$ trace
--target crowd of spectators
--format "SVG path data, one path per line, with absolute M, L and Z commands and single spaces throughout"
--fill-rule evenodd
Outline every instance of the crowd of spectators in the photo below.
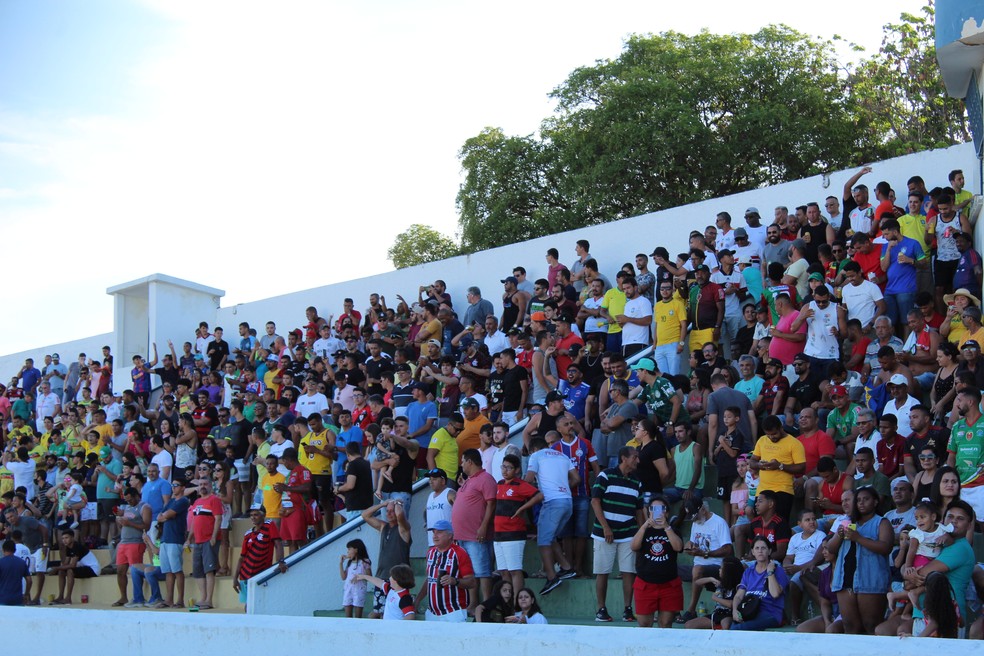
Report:
M 903 208 L 888 183 L 865 187 L 866 166 L 845 182 L 843 196 L 775 210 L 770 223 L 752 206 L 738 228 L 727 211 L 689 238 L 688 250 L 674 256 L 662 244 L 619 267 L 592 258 L 588 241 L 577 241 L 570 266 L 553 247 L 546 254 L 545 277 L 529 280 L 524 265 L 504 272 L 502 300 L 490 301 L 477 286 L 454 300 L 441 279 L 418 287 L 416 298 L 370 296 L 364 312 L 346 298 L 337 318 L 309 306 L 300 325 L 281 336 L 272 321 L 259 330 L 243 322 L 234 340 L 203 320 L 188 342 L 132 359 L 131 386 L 118 394 L 112 387 L 113 360 L 108 346 L 98 361 L 82 354 L 68 367 L 50 353 L 40 369 L 29 359 L 0 396 L 4 445 L 0 482 L 6 536 L 22 543 L 31 575 L 24 600 L 39 604 L 46 573 L 60 579 L 55 604 L 71 603 L 74 579 L 99 574 L 90 549 L 113 548 L 120 606 L 183 607 L 187 548 L 202 610 L 212 607 L 216 578 L 228 577 L 245 604 L 246 580 L 328 530 L 360 517 L 382 533 L 377 562 L 355 549 L 342 564 L 347 613 L 360 616 L 367 582 L 376 587 L 373 617 L 438 619 L 538 623 L 546 621 L 526 580 L 542 577 L 541 597 L 576 577 L 595 577 L 598 622 L 608 622 L 608 580 L 617 569 L 622 583 L 622 620 L 648 626 L 758 630 L 792 624 L 800 631 L 955 636 L 957 632 L 980 636 L 979 595 L 984 579 L 972 549 L 978 515 L 984 508 L 984 438 L 980 255 L 974 249 L 971 199 L 959 170 L 949 173 L 947 187 L 928 190 L 920 177 L 910 178 Z M 426 581 L 415 595 L 409 552 L 411 489 L 421 476 L 429 479 Z M 251 519 L 237 562 L 231 562 L 230 519 Z M 526 544 L 535 539 L 541 571 L 527 573 Z M 941 603 L 941 590 L 956 600 L 960 629 Z M 511 428 L 524 420 L 521 446 L 509 442 Z M 54 544 L 60 545 L 60 564 L 47 561 Z

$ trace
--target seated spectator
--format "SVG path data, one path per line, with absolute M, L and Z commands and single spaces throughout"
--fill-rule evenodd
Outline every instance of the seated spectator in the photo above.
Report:
M 696 609 L 704 585 L 698 585 L 697 581 L 707 577 L 720 577 L 723 559 L 734 554 L 729 527 L 725 520 L 711 511 L 706 499 L 698 508 L 692 524 L 690 540 L 685 545 L 684 552 L 693 557 L 691 592 L 690 603 L 686 611 L 675 622 L 684 624 L 696 618 Z
M 782 626 L 785 600 L 785 590 L 788 585 L 788 578 L 784 570 L 773 558 L 773 545 L 763 536 L 756 536 L 752 544 L 752 555 L 755 563 L 746 569 L 733 602 L 732 623 L 728 628 L 732 630 L 757 631 Z M 742 607 L 746 597 L 755 597 L 759 600 L 753 616 L 746 617 L 742 612 Z M 750 608 L 745 612 L 751 615 Z
M 816 592 L 819 581 L 817 568 L 823 561 L 820 545 L 826 534 L 817 528 L 817 519 L 813 510 L 805 509 L 799 512 L 798 527 L 802 530 L 791 537 L 787 554 L 782 564 L 787 575 L 791 575 L 788 598 L 788 607 L 791 625 L 796 626 L 800 623 L 800 613 L 803 590 L 807 591 L 814 602 L 819 606 L 819 598 Z
M 476 623 L 506 623 L 506 618 L 512 616 L 515 607 L 512 581 L 508 579 L 501 579 L 493 585 L 491 596 L 476 606 L 474 618 Z
M 528 588 L 523 588 L 516 594 L 516 603 L 514 616 L 506 616 L 506 623 L 531 624 L 549 624 L 542 613 L 536 600 L 534 592 Z

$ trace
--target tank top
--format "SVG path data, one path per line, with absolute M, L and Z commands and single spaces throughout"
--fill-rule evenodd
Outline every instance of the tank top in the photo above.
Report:
M 808 223 L 802 226 L 800 230 L 800 237 L 802 238 L 808 234 L 811 239 L 806 240 L 806 252 L 805 257 L 810 262 L 814 262 L 818 261 L 818 249 L 819 245 L 826 242 L 826 234 L 827 224 L 821 220 L 818 225 L 812 226 Z
M 959 212 L 951 221 L 947 222 L 943 219 L 942 215 L 937 215 L 934 230 L 937 240 L 937 260 L 942 261 L 955 261 L 960 259 L 960 253 L 956 246 L 955 239 L 955 235 L 960 229 Z
M 680 446 L 674 447 L 674 462 L 676 465 L 676 487 L 683 488 L 689 488 L 690 483 L 693 479 L 695 465 L 692 450 L 695 442 L 691 442 L 691 444 L 683 451 Z M 704 474 L 702 466 L 699 479 L 696 487 L 701 490 L 704 486 Z
M 540 413 L 540 419 L 536 434 L 539 437 L 543 437 L 551 431 L 556 430 L 556 422 L 560 415 L 552 415 L 545 411 Z
M 839 479 L 834 485 L 824 482 L 821 486 L 821 496 L 829 500 L 838 506 L 838 509 L 824 510 L 824 515 L 835 515 L 840 514 L 840 505 L 842 502 L 842 498 L 844 487 L 844 483 L 846 479 L 846 474 L 842 473 Z
M 512 301 L 512 294 L 505 294 L 503 297 L 503 307 L 502 324 L 503 330 L 507 330 L 515 325 L 518 318 L 519 309 Z
M 448 499 L 448 495 L 450 488 L 445 488 L 440 494 L 430 493 L 427 500 L 425 514 L 427 525 L 428 527 L 432 526 L 438 521 L 444 520 L 450 522 L 451 520 L 452 506 Z M 428 545 L 433 547 L 433 533 L 427 530 L 428 540 Z
M 385 523 L 380 530 L 380 542 L 378 563 L 376 576 L 384 580 L 388 579 L 391 567 L 400 564 L 410 564 L 410 546 L 412 541 L 405 541 L 400 534 L 399 526 Z

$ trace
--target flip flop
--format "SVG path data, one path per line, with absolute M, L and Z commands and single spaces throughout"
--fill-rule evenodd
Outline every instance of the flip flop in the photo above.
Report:
M 201 604 L 197 606 L 198 610 L 209 610 L 215 608 L 211 605 L 207 604 Z
M 113 607 L 120 607 L 124 606 L 127 602 L 119 600 L 110 605 Z

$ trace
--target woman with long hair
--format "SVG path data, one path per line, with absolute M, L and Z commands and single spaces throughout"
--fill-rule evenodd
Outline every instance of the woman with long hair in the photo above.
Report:
M 895 542 L 894 532 L 889 521 L 877 513 L 879 495 L 868 485 L 855 490 L 853 507 L 849 520 L 840 522 L 828 544 L 828 549 L 837 551 L 837 557 L 831 590 L 836 593 L 844 625 L 844 633 L 874 635 L 876 626 L 884 619 L 891 576 L 889 557 Z
M 213 493 L 222 501 L 223 513 L 220 528 L 220 543 L 218 576 L 227 576 L 230 572 L 230 526 L 232 515 L 231 505 L 233 497 L 235 483 L 231 480 L 229 466 L 223 461 L 212 465 L 213 470 L 212 481 Z
M 542 613 L 535 596 L 534 592 L 529 588 L 522 588 L 516 595 L 516 611 L 514 615 L 506 618 L 506 623 L 537 624 L 548 624 L 548 622 Z
M 939 344 L 936 357 L 939 368 L 934 379 L 930 395 L 931 415 L 937 424 L 943 425 L 943 419 L 952 406 L 956 391 L 954 386 L 955 380 L 955 373 L 958 366 L 959 351 L 957 346 L 953 343 L 948 341 L 944 341 Z

